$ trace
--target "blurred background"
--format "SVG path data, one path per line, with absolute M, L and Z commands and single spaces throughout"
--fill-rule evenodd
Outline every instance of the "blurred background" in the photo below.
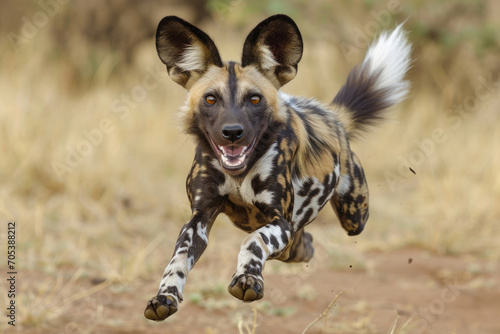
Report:
M 0 212 L 3 260 L 7 250 L 7 221 L 17 222 L 17 317 L 15 329 L 2 319 L 0 331 L 33 333 L 300 333 L 311 323 L 310 333 L 500 333 L 495 313 L 500 307 L 499 269 L 500 251 L 500 110 L 500 3 L 493 1 L 434 1 L 220 0 L 125 0 L 44 0 L 22 1 L 6 0 L 0 4 Z M 178 232 L 191 215 L 184 186 L 194 153 L 193 143 L 179 128 L 176 115 L 184 100 L 185 90 L 170 80 L 155 51 L 154 36 L 157 23 L 165 15 L 177 15 L 200 27 L 213 38 L 224 60 L 240 60 L 244 38 L 257 23 L 276 12 L 292 16 L 302 32 L 305 47 L 297 78 L 281 90 L 330 103 L 352 67 L 361 61 L 369 44 L 383 30 L 390 30 L 403 21 L 413 48 L 413 66 L 408 77 L 413 84 L 409 98 L 395 109 L 389 121 L 351 145 L 363 163 L 371 191 L 371 213 L 367 227 L 359 237 L 347 237 L 328 206 L 309 228 L 315 238 L 316 260 L 308 264 L 268 263 L 265 270 L 266 297 L 255 304 L 242 304 L 226 292 L 244 233 L 237 230 L 221 215 L 212 232 L 209 247 L 189 277 L 179 313 L 160 325 L 146 321 L 142 314 L 148 299 L 156 294 L 159 281 L 172 252 Z M 0 293 L 1 305 L 10 303 L 6 293 Z M 2 275 L 9 271 L 2 259 Z M 312 324 L 323 310 L 326 316 Z M 2 278 L 2 292 L 9 288 Z M 343 294 L 328 307 L 341 290 Z

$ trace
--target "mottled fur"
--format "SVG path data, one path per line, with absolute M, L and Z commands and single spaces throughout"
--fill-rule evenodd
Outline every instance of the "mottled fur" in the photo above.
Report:
M 242 63 L 222 62 L 214 43 L 204 32 L 177 17 L 166 17 L 160 22 L 157 32 L 157 47 L 159 55 L 173 80 L 188 90 L 188 97 L 181 111 L 183 128 L 198 142 L 195 157 L 186 185 L 193 216 L 181 231 L 171 260 L 164 272 L 157 295 L 148 302 L 145 312 L 147 319 L 162 320 L 176 312 L 182 298 L 182 292 L 188 274 L 207 246 L 209 233 L 218 214 L 225 213 L 237 227 L 249 233 L 242 243 L 235 272 L 228 289 L 233 296 L 244 301 L 254 301 L 264 296 L 263 268 L 268 258 L 291 262 L 309 261 L 313 255 L 312 236 L 303 230 L 329 201 L 348 235 L 360 234 L 368 218 L 368 188 L 360 161 L 350 149 L 349 142 L 363 127 L 382 117 L 382 112 L 402 99 L 408 90 L 408 83 L 402 79 L 409 65 L 410 50 L 400 26 L 390 35 L 382 34 L 378 42 L 371 47 L 364 62 L 350 73 L 346 83 L 329 106 L 313 100 L 288 96 L 278 90 L 295 77 L 302 54 L 302 39 L 296 24 L 287 16 L 275 15 L 260 23 L 249 35 L 244 43 Z

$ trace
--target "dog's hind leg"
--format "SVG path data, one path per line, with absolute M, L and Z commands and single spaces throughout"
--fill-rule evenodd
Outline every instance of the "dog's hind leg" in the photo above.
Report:
M 295 231 L 294 241 L 288 253 L 286 258 L 277 258 L 280 260 L 286 262 L 307 262 L 313 257 L 314 253 L 314 249 L 312 244 L 313 238 L 311 234 L 304 231 L 303 228 L 296 232 Z
M 362 232 L 369 215 L 369 192 L 363 169 L 359 160 L 353 152 L 350 152 L 350 157 L 344 160 L 341 170 L 341 176 L 335 192 L 330 201 L 331 204 L 339 219 L 342 226 L 348 233 L 348 235 L 356 235 Z

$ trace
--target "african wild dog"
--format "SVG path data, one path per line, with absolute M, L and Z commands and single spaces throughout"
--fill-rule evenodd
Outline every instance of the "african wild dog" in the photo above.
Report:
M 249 233 L 242 243 L 235 272 L 228 289 L 233 296 L 245 301 L 262 299 L 264 291 L 262 272 L 266 259 L 276 259 L 287 262 L 309 261 L 313 255 L 312 236 L 304 230 L 329 200 L 342 225 L 350 236 L 361 233 L 368 218 L 368 189 L 362 167 L 356 155 L 350 150 L 349 141 L 368 125 L 383 118 L 383 111 L 404 99 L 410 85 L 403 79 L 409 66 L 411 48 L 400 25 L 391 34 L 383 33 L 369 49 L 361 65 L 351 70 L 346 82 L 330 105 L 324 105 L 314 100 L 294 97 L 279 92 L 280 88 L 295 77 L 303 48 L 301 35 L 293 20 L 281 14 L 265 19 L 251 31 L 244 44 L 241 63 L 222 61 L 214 43 L 206 33 L 177 17 L 169 16 L 161 20 L 157 29 L 156 44 L 160 59 L 166 65 L 169 76 L 188 91 L 187 100 L 181 111 L 184 130 L 196 139 L 197 146 L 194 161 L 187 180 L 187 192 L 193 215 L 180 232 L 172 258 L 164 272 L 157 295 L 149 301 L 145 310 L 145 317 L 152 320 L 163 320 L 177 311 L 188 274 L 207 246 L 209 233 L 218 214 L 225 213 L 237 227 Z

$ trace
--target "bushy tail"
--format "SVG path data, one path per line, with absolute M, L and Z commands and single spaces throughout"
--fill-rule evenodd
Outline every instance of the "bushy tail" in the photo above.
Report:
M 352 69 L 349 74 L 346 82 L 334 99 L 332 104 L 339 106 L 340 119 L 343 123 L 349 138 L 355 137 L 368 126 L 384 118 L 384 110 L 404 100 L 411 84 L 403 79 L 410 66 L 410 60 L 411 46 L 407 40 L 401 24 L 391 33 L 383 32 L 379 37 L 369 48 L 362 64 Z

